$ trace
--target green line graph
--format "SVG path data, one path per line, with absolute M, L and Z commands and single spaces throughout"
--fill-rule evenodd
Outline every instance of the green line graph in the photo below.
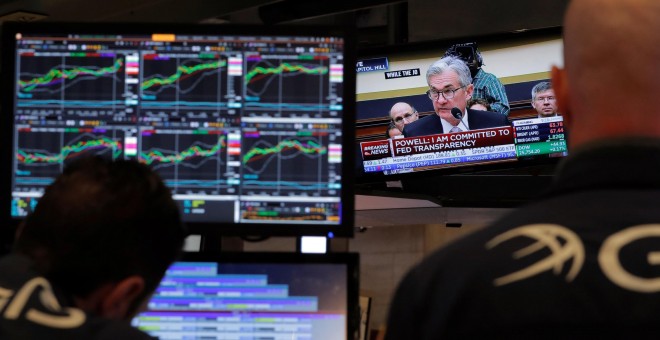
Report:
M 20 80 L 19 79 L 18 84 L 22 91 L 28 92 L 40 86 L 47 86 L 58 83 L 66 79 L 74 79 L 77 77 L 85 75 L 91 75 L 99 77 L 108 74 L 117 73 L 123 66 L 123 59 L 117 59 L 112 66 L 105 67 L 97 69 L 87 68 L 89 67 L 77 67 L 69 69 L 59 68 L 53 68 L 43 76 L 34 78 L 26 81 Z
M 245 80 L 247 84 L 252 80 L 257 78 L 254 78 L 261 75 L 276 74 L 281 74 L 287 72 L 301 72 L 306 74 L 321 75 L 328 73 L 328 67 L 324 66 L 314 67 L 310 68 L 303 65 L 294 65 L 287 63 L 283 63 L 276 67 L 263 67 L 259 66 L 255 67 L 251 70 L 245 75 Z
M 94 140 L 81 141 L 73 145 L 61 147 L 62 148 L 59 154 L 51 155 L 38 152 L 30 153 L 23 150 L 18 150 L 16 155 L 19 162 L 24 164 L 45 163 L 62 163 L 65 159 L 73 157 L 90 150 L 99 149 L 111 149 L 113 158 L 114 159 L 120 156 L 122 152 L 122 147 L 120 142 L 106 137 L 101 137 L 100 139 Z
M 176 164 L 181 163 L 191 158 L 198 157 L 208 157 L 217 154 L 222 148 L 226 147 L 226 136 L 220 136 L 217 142 L 213 147 L 206 149 L 197 145 L 192 146 L 179 153 L 175 153 L 171 155 L 166 155 L 160 151 L 156 150 L 147 152 L 140 152 L 139 161 L 145 164 L 150 165 L 155 162 L 164 163 L 171 163 Z
M 167 77 L 155 77 L 147 80 L 142 83 L 141 88 L 145 90 L 155 86 L 159 86 L 172 84 L 178 81 L 182 78 L 186 76 L 191 75 L 197 72 L 225 67 L 227 64 L 227 60 L 220 60 L 207 63 L 201 63 L 193 66 L 179 65 L 175 73 Z
M 280 152 L 286 149 L 296 149 L 304 153 L 309 154 L 315 153 L 320 155 L 327 153 L 327 148 L 315 142 L 311 141 L 304 143 L 297 140 L 284 140 L 274 146 L 265 148 L 260 148 L 256 147 L 248 151 L 243 158 L 243 163 L 245 164 L 249 162 L 260 158 L 264 156 Z

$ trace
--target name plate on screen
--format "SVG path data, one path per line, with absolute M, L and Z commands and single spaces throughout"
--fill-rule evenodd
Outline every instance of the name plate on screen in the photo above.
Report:
M 357 61 L 356 66 L 356 73 L 367 72 L 380 71 L 389 70 L 389 65 L 387 57 L 382 57 L 378 58 L 366 59 Z
M 385 72 L 385 79 L 392 79 L 417 76 L 421 75 L 419 67 L 415 69 L 399 70 L 395 71 Z

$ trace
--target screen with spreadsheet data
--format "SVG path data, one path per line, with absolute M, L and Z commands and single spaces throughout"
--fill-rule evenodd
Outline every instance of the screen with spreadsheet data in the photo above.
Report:
M 8 128 L 4 140 L 12 149 L 4 159 L 11 175 L 10 200 L 3 209 L 13 220 L 19 220 L 34 210 L 44 190 L 69 162 L 92 154 L 114 159 L 133 159 L 152 167 L 171 189 L 185 221 L 196 231 L 212 229 L 235 234 L 351 235 L 353 200 L 350 171 L 354 158 L 345 148 L 354 146 L 354 41 L 344 28 L 305 28 L 256 26 L 64 24 L 3 24 L 3 52 L 4 94 L 2 108 Z
M 316 255 L 305 254 L 239 253 L 221 255 L 193 254 L 172 265 L 148 305 L 148 309 L 133 320 L 133 325 L 161 339 L 352 339 L 355 332 L 358 306 L 357 297 L 357 254 L 334 254 Z

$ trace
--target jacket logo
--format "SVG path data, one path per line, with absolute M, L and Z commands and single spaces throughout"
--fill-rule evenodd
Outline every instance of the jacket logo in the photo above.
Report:
M 533 224 L 512 229 L 497 236 L 486 243 L 486 248 L 491 249 L 506 241 L 519 237 L 525 237 L 537 240 L 533 244 L 513 253 L 513 258 L 518 259 L 545 248 L 551 251 L 549 256 L 526 268 L 498 278 L 493 281 L 494 286 L 500 286 L 523 280 L 550 270 L 559 275 L 565 263 L 571 262 L 570 270 L 566 275 L 566 281 L 571 282 L 579 273 L 585 261 L 585 252 L 583 244 L 577 234 L 565 227 L 553 224 Z M 660 238 L 660 224 L 643 224 L 629 227 L 613 234 L 606 238 L 599 250 L 598 257 L 598 264 L 604 275 L 613 283 L 621 288 L 631 291 L 642 293 L 653 293 L 660 292 L 660 278 L 650 278 L 636 276 L 624 268 L 619 257 L 622 248 L 640 240 L 652 238 Z M 660 250 L 647 252 L 646 261 L 649 266 L 660 265 Z
M 537 240 L 533 244 L 515 252 L 512 256 L 517 259 L 524 257 L 542 249 L 546 248 L 551 251 L 551 255 L 540 261 L 524 269 L 496 279 L 494 281 L 495 286 L 500 286 L 525 279 L 546 271 L 553 270 L 555 275 L 559 275 L 565 262 L 572 261 L 571 268 L 566 276 L 566 281 L 570 282 L 577 276 L 584 262 L 585 256 L 584 247 L 578 235 L 566 228 L 559 225 L 551 224 L 534 224 L 523 226 L 503 233 L 489 241 L 486 245 L 486 249 L 491 249 L 508 240 L 518 237 L 526 237 Z
M 660 224 L 647 224 L 632 227 L 625 229 L 614 234 L 605 240 L 600 250 L 598 258 L 598 262 L 604 273 L 612 282 L 625 289 L 643 293 L 651 293 L 660 292 L 660 278 L 646 278 L 634 276 L 624 268 L 619 260 L 619 252 L 625 246 L 635 241 L 650 237 L 660 238 Z M 647 254 L 647 261 L 649 265 L 660 265 L 660 251 L 654 251 Z
M 29 308 L 25 314 L 25 318 L 30 321 L 47 327 L 64 329 L 78 327 L 85 322 L 86 316 L 82 310 L 75 308 L 63 308 L 57 300 L 48 281 L 41 277 L 37 277 L 30 280 L 23 285 L 15 294 L 10 290 L 0 288 L 0 308 L 2 308 L 13 295 L 14 299 L 8 304 L 3 316 L 7 319 L 12 320 L 18 319 L 26 307 L 26 303 L 33 294 L 37 293 L 41 304 L 45 307 L 46 311 L 42 311 L 34 308 Z

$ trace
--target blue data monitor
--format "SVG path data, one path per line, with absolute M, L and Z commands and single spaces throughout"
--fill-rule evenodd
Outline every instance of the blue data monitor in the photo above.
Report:
M 357 324 L 358 310 L 357 254 L 314 255 L 310 254 L 246 253 L 229 254 L 223 253 L 218 255 L 192 254 L 171 266 L 148 304 L 148 309 L 133 320 L 133 325 L 161 339 L 309 339 L 332 340 L 353 339 Z

